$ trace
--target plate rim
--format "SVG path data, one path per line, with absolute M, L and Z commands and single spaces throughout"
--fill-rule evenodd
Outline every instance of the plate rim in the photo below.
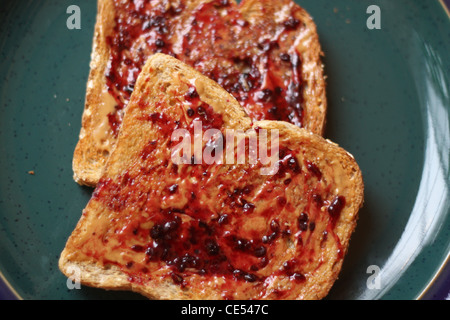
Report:
M 446 256 L 436 270 L 424 288 L 416 296 L 413 300 L 420 300 L 425 298 L 427 294 L 431 291 L 443 281 L 450 281 L 450 274 L 445 274 L 445 270 L 450 267 L 450 251 L 448 251 Z M 24 299 L 13 286 L 1 270 L 0 271 L 0 300 L 24 300 Z M 440 3 L 448 18 L 450 19 L 450 0 L 439 0 L 439 4 Z M 441 295 L 434 299 L 446 299 Z M 449 293 L 448 291 L 447 295 L 450 295 L 450 288 L 448 288 Z

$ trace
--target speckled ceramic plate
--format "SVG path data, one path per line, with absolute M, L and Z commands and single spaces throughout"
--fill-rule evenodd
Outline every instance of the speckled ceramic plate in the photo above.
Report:
M 323 47 L 328 84 L 329 111 L 326 137 L 338 143 L 352 153 L 360 165 L 365 179 L 365 203 L 340 276 L 327 299 L 398 299 L 441 298 L 449 292 L 446 263 L 450 249 L 450 185 L 449 162 L 450 138 L 449 122 L 450 56 L 450 23 L 448 14 L 440 1 L 404 0 L 304 0 L 300 2 L 315 18 Z M 81 14 L 81 29 L 69 30 L 66 25 L 68 7 L 74 3 L 65 0 L 19 1 L 2 0 L 0 6 L 0 267 L 1 280 L 0 293 L 1 298 L 44 299 L 133 299 L 141 296 L 125 292 L 108 292 L 93 288 L 68 289 L 65 277 L 58 271 L 57 260 L 66 242 L 93 190 L 78 186 L 72 179 L 71 161 L 80 127 L 96 12 L 96 0 L 77 1 Z M 374 20 L 376 12 L 371 5 L 376 5 L 380 10 L 380 20 Z M 380 29 L 367 27 L 378 24 Z

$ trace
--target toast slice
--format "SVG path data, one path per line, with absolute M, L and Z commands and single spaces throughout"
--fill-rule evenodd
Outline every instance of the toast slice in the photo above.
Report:
M 134 8 L 134 1 L 98 0 L 97 5 L 97 19 L 95 25 L 89 75 L 87 85 L 85 103 L 79 137 L 74 153 L 72 164 L 74 173 L 74 180 L 81 185 L 95 186 L 99 179 L 107 159 L 115 144 L 120 123 L 126 101 L 116 92 L 118 87 L 122 86 L 119 91 L 128 99 L 140 68 L 148 56 L 156 52 L 168 52 L 169 45 L 176 42 L 176 38 L 183 21 L 189 16 L 192 7 L 201 0 L 156 0 L 146 4 L 141 1 L 141 7 Z M 159 48 L 155 42 L 164 39 L 165 48 Z M 141 13 L 142 19 L 138 18 L 137 13 Z M 139 31 L 145 29 L 141 37 Z
M 131 290 L 153 299 L 320 299 L 326 296 L 339 274 L 363 200 L 363 182 L 361 173 L 353 157 L 339 146 L 320 136 L 286 122 L 268 120 L 254 121 L 248 117 L 236 99 L 215 82 L 179 60 L 165 54 L 154 54 L 148 61 L 140 74 L 123 120 L 117 143 L 109 158 L 102 176 L 75 229 L 69 238 L 59 260 L 59 268 L 68 278 L 76 274 L 83 285 L 113 290 Z
M 82 126 L 73 159 L 74 180 L 83 185 L 96 186 L 107 159 L 115 145 L 124 113 L 139 74 L 147 58 L 155 53 L 169 54 L 188 64 L 217 82 L 238 100 L 253 120 L 283 120 L 305 128 L 317 134 L 323 134 L 326 110 L 325 83 L 321 58 L 322 53 L 315 25 L 308 13 L 291 0 L 243 0 L 239 5 L 230 0 L 157 0 L 150 2 L 140 2 L 109 0 L 98 0 L 98 11 L 84 112 L 82 118 Z

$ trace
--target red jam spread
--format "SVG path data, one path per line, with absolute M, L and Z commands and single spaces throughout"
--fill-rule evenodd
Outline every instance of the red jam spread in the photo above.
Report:
M 109 121 L 112 129 L 116 134 L 122 120 L 123 109 L 127 104 L 133 91 L 136 80 L 146 60 L 151 54 L 159 52 L 169 54 L 190 65 L 217 82 L 238 100 L 252 119 L 282 120 L 288 121 L 301 127 L 303 118 L 302 69 L 301 59 L 295 47 L 295 35 L 304 26 L 295 16 L 300 7 L 293 5 L 290 9 L 290 14 L 278 21 L 271 19 L 261 19 L 257 22 L 247 21 L 239 9 L 244 5 L 235 5 L 223 0 L 215 0 L 187 9 L 184 1 L 175 7 L 169 0 L 155 1 L 115 1 L 116 12 L 114 32 L 106 39 L 111 51 L 108 68 L 106 74 L 108 91 L 115 99 L 117 103 L 116 111 L 109 115 Z
M 194 87 L 186 93 L 178 98 L 189 102 L 189 109 L 183 109 L 174 117 L 159 111 L 165 106 L 138 120 L 152 125 L 159 139 L 150 139 L 139 155 L 139 159 L 133 161 L 122 174 L 113 178 L 103 178 L 99 183 L 89 204 L 110 210 L 89 231 L 89 236 L 78 252 L 105 264 L 117 265 L 128 275 L 131 282 L 142 283 L 164 278 L 184 288 L 211 287 L 222 293 L 223 299 L 264 298 L 280 299 L 295 297 L 296 286 L 300 286 L 319 268 L 330 253 L 322 247 L 328 243 L 335 243 L 329 248 L 336 248 L 338 261 L 342 257 L 339 239 L 333 229 L 345 204 L 345 198 L 333 193 L 332 182 L 325 182 L 316 163 L 303 159 L 303 155 L 282 145 L 278 149 L 278 172 L 273 175 L 260 175 L 261 164 L 223 165 L 200 163 L 174 164 L 171 159 L 169 146 L 174 143 L 166 133 L 181 128 L 191 132 L 193 120 L 202 119 L 205 124 L 204 129 L 213 128 L 225 131 L 221 115 L 215 113 L 213 108 L 200 100 Z

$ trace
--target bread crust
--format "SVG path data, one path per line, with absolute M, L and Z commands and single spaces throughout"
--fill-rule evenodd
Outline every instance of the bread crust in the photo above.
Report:
M 107 115 L 109 111 L 114 111 L 114 104 L 106 86 L 106 78 L 105 73 L 107 69 L 110 55 L 110 50 L 106 38 L 114 32 L 115 18 L 115 8 L 113 0 L 98 0 L 98 10 L 92 49 L 89 79 L 87 84 L 85 105 L 82 117 L 82 124 L 79 138 L 74 153 L 72 165 L 73 165 L 74 179 L 79 184 L 93 187 L 97 184 L 102 173 L 106 162 L 115 145 L 117 138 L 109 129 Z M 303 97 L 304 127 L 311 132 L 322 135 L 324 131 L 327 105 L 326 94 L 326 86 L 321 59 L 322 53 L 316 28 L 314 21 L 304 9 L 300 8 L 294 14 L 305 26 L 296 40 L 296 49 L 302 60 Z M 293 6 L 298 6 L 291 0 L 270 1 L 266 0 L 245 0 L 240 4 L 239 9 L 243 16 L 250 20 L 274 19 L 282 11 Z M 185 0 L 186 7 L 180 21 L 189 18 L 189 13 L 202 4 L 212 0 Z M 183 25 L 179 22 L 177 35 L 182 31 Z M 167 0 L 168 3 L 178 3 L 180 0 Z M 236 5 L 235 1 L 230 1 L 230 5 Z
M 75 149 L 72 163 L 74 175 L 74 180 L 81 185 L 94 186 L 98 182 L 110 151 L 108 140 L 109 137 L 105 136 L 106 139 L 104 143 L 107 144 L 104 149 L 98 146 L 93 133 L 95 129 L 102 125 L 104 121 L 101 111 L 104 103 L 105 97 L 108 93 L 106 88 L 105 73 L 110 52 L 107 42 L 107 36 L 112 32 L 114 25 L 114 8 L 113 1 L 109 0 L 98 0 L 97 11 L 98 9 L 96 24 L 95 24 L 90 66 L 90 71 L 87 84 L 84 110 L 82 116 L 82 123 L 78 142 Z
M 158 140 L 158 133 L 140 120 L 143 116 L 162 111 L 156 102 L 151 99 L 159 94 L 154 91 L 174 84 L 172 80 L 180 75 L 184 79 L 195 79 L 195 85 L 206 89 L 200 98 L 224 118 L 225 127 L 245 130 L 256 127 L 270 130 L 275 129 L 279 130 L 280 144 L 298 151 L 303 159 L 313 159 L 327 180 L 332 181 L 336 192 L 345 197 L 346 204 L 335 223 L 333 230 L 325 229 L 336 235 L 337 239 L 330 237 L 321 244 L 320 263 L 308 274 L 307 281 L 288 294 L 287 299 L 305 299 L 310 300 L 321 299 L 326 296 L 338 276 L 349 245 L 350 238 L 356 226 L 359 210 L 363 203 L 363 184 L 362 175 L 353 156 L 334 143 L 308 131 L 286 122 L 261 120 L 253 123 L 234 98 L 227 93 L 215 82 L 203 76 L 188 66 L 169 56 L 157 54 L 149 59 L 140 76 L 123 123 L 123 128 L 120 132 L 117 145 L 106 164 L 101 180 L 114 179 L 121 175 L 132 164 L 139 160 L 139 154 L 148 141 L 139 137 L 144 136 L 150 140 Z M 163 275 L 168 271 L 163 268 L 155 271 L 149 282 L 130 281 L 127 272 L 113 264 L 103 262 L 102 258 L 88 258 L 80 254 L 91 235 L 92 225 L 105 218 L 110 219 L 113 215 L 106 205 L 96 200 L 95 194 L 85 209 L 83 215 L 69 239 L 60 257 L 59 268 L 68 277 L 72 277 L 74 268 L 78 268 L 81 282 L 84 285 L 112 290 L 132 290 L 152 299 L 223 299 L 221 289 L 212 284 L 210 288 L 200 290 L 181 287 Z M 244 298 L 274 299 L 274 292 L 264 295 Z M 274 281 L 279 287 L 286 285 L 281 278 Z M 302 195 L 301 191 L 297 191 L 295 198 L 301 199 Z M 108 228 L 109 223 L 103 223 L 100 227 Z M 170 102 L 170 94 L 165 99 Z M 170 108 L 163 112 L 173 112 Z M 146 107 L 142 109 L 142 100 Z
M 323 64 L 321 60 L 324 55 L 320 43 L 316 25 L 313 19 L 305 9 L 297 5 L 291 0 L 279 0 L 275 1 L 267 0 L 247 0 L 242 2 L 240 8 L 248 20 L 257 19 L 279 19 L 280 13 L 294 6 L 298 9 L 294 12 L 294 17 L 298 19 L 304 26 L 302 30 L 296 37 L 296 41 L 295 49 L 300 55 L 302 63 L 302 78 L 304 82 L 303 91 L 302 90 L 304 105 L 304 123 L 303 128 L 316 134 L 323 136 L 326 124 L 327 101 L 326 92 L 326 84 Z

